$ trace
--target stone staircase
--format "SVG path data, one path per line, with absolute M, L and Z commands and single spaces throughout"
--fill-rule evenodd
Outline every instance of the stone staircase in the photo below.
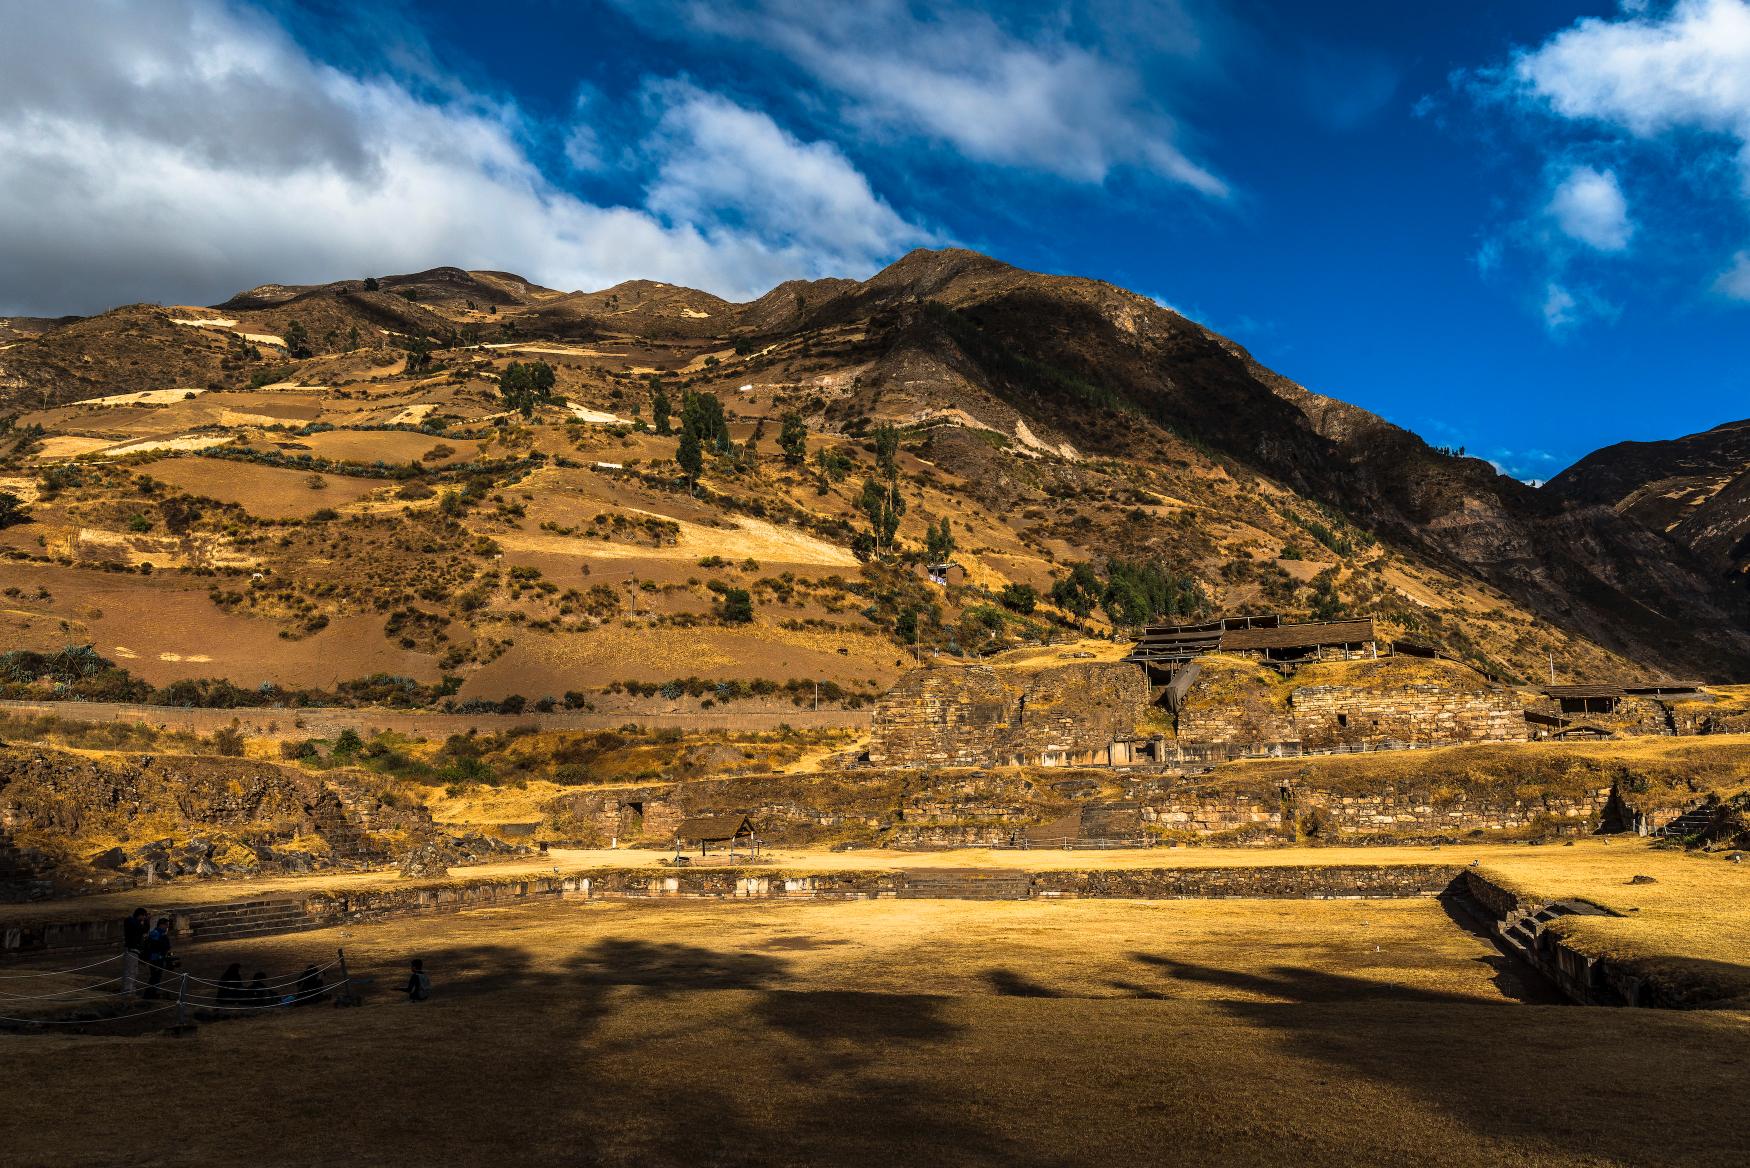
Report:
M 298 931 L 316 927 L 316 922 L 305 913 L 301 902 L 289 899 L 270 900 L 264 899 L 200 906 L 186 911 L 187 935 L 195 942 L 251 937 Z
M 369 835 L 369 813 L 360 809 L 372 805 L 373 801 L 332 780 L 324 780 L 321 791 L 307 810 L 315 829 L 329 844 L 336 859 L 364 865 L 381 862 L 387 858 L 387 851 Z
M 1537 906 L 1526 911 L 1511 913 L 1499 923 L 1496 930 L 1503 943 L 1517 955 L 1538 968 L 1543 968 L 1547 963 L 1542 947 L 1541 933 L 1553 921 L 1569 915 L 1598 916 L 1618 915 L 1584 901 L 1560 901 Z
M 1650 835 L 1665 837 L 1684 837 L 1697 834 L 1706 828 L 1712 823 L 1717 809 L 1711 805 L 1704 804 L 1700 806 L 1691 808 L 1665 824 L 1651 831 Z
M 1031 894 L 1031 875 L 1024 871 L 993 869 L 915 869 L 906 873 L 897 892 L 898 898 L 909 899 L 1027 900 Z

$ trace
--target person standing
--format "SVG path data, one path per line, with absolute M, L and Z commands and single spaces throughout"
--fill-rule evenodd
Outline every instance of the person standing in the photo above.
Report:
M 146 1000 L 156 1000 L 159 996 L 159 986 L 164 973 L 171 963 L 171 924 L 168 917 L 160 917 L 153 928 L 147 933 L 143 945 L 142 955 L 149 970 L 148 984 L 145 995 Z
M 150 929 L 149 913 L 141 906 L 124 920 L 122 925 L 124 950 L 120 992 L 125 995 L 136 993 L 140 982 L 140 968 L 146 936 Z

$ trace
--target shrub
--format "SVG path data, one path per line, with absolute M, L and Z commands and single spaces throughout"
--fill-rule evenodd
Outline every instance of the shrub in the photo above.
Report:
M 754 612 L 750 593 L 746 589 L 736 588 L 728 588 L 723 592 L 720 610 L 722 619 L 731 623 L 750 623 L 754 618 Z
M 212 735 L 212 745 L 217 754 L 228 757 L 241 757 L 245 754 L 246 740 L 237 723 L 234 719 L 230 726 L 220 728 Z

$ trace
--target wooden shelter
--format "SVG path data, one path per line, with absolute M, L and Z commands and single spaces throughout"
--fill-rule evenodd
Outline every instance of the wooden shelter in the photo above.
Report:
M 1269 663 L 1282 666 L 1306 663 L 1333 657 L 1344 659 L 1378 656 L 1378 637 L 1373 618 L 1324 622 L 1283 623 L 1279 614 L 1232 616 L 1188 624 L 1146 626 L 1125 660 L 1144 666 L 1157 683 L 1169 681 L 1182 665 L 1206 653 L 1221 652 L 1260 657 Z
M 759 846 L 756 828 L 751 818 L 743 814 L 693 817 L 683 820 L 675 830 L 676 857 L 697 845 L 701 856 L 708 855 L 710 846 L 714 844 L 726 847 L 728 855 L 733 860 L 738 847 L 744 847 L 750 858 L 757 858 Z
M 1556 702 L 1563 714 L 1616 714 L 1619 702 L 1626 698 L 1669 699 L 1700 696 L 1699 682 L 1659 682 L 1550 685 L 1542 688 L 1542 694 Z

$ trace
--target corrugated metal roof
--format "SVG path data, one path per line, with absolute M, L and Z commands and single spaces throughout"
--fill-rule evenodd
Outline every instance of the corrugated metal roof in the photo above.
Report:
M 695 817 L 683 820 L 675 831 L 676 838 L 685 841 L 714 842 L 730 840 L 742 836 L 753 835 L 755 831 L 751 819 L 745 815 L 726 815 Z
M 1376 640 L 1375 625 L 1372 617 L 1357 620 L 1284 625 L 1276 628 L 1235 629 L 1223 633 L 1220 640 L 1221 650 L 1263 650 L 1363 643 Z

